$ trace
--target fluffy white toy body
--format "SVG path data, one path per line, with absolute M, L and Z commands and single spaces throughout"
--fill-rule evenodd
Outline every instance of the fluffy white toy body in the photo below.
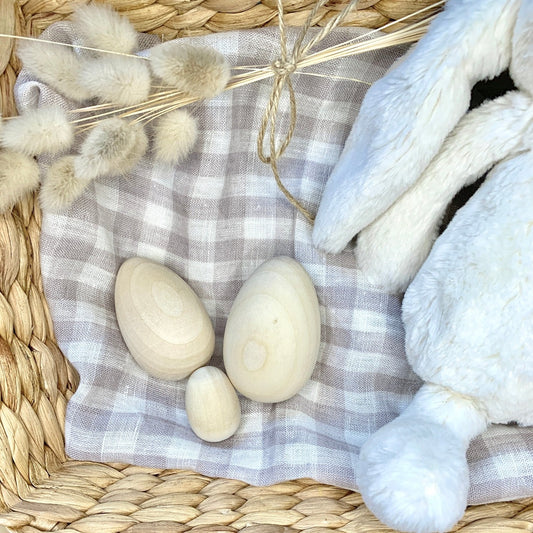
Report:
M 499 164 L 490 174 L 477 192 L 455 216 L 406 292 L 403 304 L 403 319 L 406 331 L 407 357 L 415 372 L 426 381 L 448 387 L 463 395 L 473 397 L 486 412 L 490 422 L 497 423 L 517 422 L 522 425 L 533 425 L 533 279 L 531 272 L 533 261 L 533 152 L 529 151 Z
M 533 280 L 530 273 L 533 260 L 533 173 L 533 153 L 528 152 L 497 166 L 478 191 L 458 213 L 440 238 L 405 295 L 403 304 L 407 357 L 415 372 L 426 381 L 410 406 L 398 419 L 378 430 L 363 447 L 360 458 L 357 481 L 368 507 L 386 523 L 403 531 L 427 532 L 448 530 L 462 515 L 466 506 L 469 481 L 465 454 L 471 439 L 484 431 L 489 423 L 506 423 L 515 421 L 522 425 L 533 425 L 533 331 L 531 319 L 533 315 Z
M 533 276 L 533 97 L 533 0 L 491 0 L 481 3 L 471 0 L 449 0 L 443 13 L 434 21 L 427 34 L 406 58 L 370 89 L 343 153 L 325 189 L 314 227 L 314 244 L 330 252 L 340 251 L 356 233 L 358 238 L 355 250 L 359 266 L 374 283 L 392 292 L 405 291 L 403 303 L 406 355 L 415 372 L 426 382 L 400 417 L 378 430 L 362 447 L 356 480 L 367 505 L 383 522 L 401 531 L 423 533 L 448 531 L 462 515 L 467 503 L 469 476 L 466 454 L 470 441 L 493 423 L 533 424 Z M 477 80 L 496 75 L 508 67 L 517 89 L 466 114 L 470 89 Z M 460 188 L 493 168 L 485 181 L 437 239 L 438 228 L 447 205 Z

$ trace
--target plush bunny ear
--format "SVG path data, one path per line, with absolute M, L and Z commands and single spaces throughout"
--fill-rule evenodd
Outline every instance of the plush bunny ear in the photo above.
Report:
M 449 0 L 444 10 L 431 25 L 426 35 L 403 61 L 369 89 L 341 156 L 326 185 L 316 218 L 313 237 L 316 246 L 328 252 L 340 252 L 353 236 L 379 216 L 404 192 L 414 183 L 440 148 L 445 138 L 468 108 L 471 88 L 476 81 L 497 75 L 509 65 L 512 33 L 520 0 Z
M 510 73 L 516 86 L 521 90 L 528 93 L 529 95 L 533 95 L 533 0 L 522 0 L 513 34 L 510 69 Z
M 528 125 L 533 123 L 533 99 L 522 91 L 510 91 L 497 99 L 488 101 L 465 115 L 446 139 L 441 148 L 414 185 L 410 188 L 387 210 L 359 233 L 355 250 L 358 267 L 373 284 L 388 292 L 403 292 L 417 273 L 432 248 L 447 207 L 455 195 L 463 186 L 471 184 L 500 160 L 524 150 L 524 145 L 533 142 L 533 128 Z

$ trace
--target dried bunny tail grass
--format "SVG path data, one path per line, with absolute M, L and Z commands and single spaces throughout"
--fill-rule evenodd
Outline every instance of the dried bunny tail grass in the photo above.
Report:
M 74 168 L 75 156 L 64 156 L 56 161 L 48 170 L 46 178 L 41 187 L 39 195 L 40 204 L 44 212 L 60 212 L 66 210 L 83 192 L 86 188 L 89 182 L 76 177 Z
M 5 148 L 14 150 L 32 156 L 44 153 L 58 153 L 67 150 L 72 143 L 74 135 L 74 126 L 70 123 L 65 111 L 57 107 L 44 107 L 27 111 L 21 115 L 6 120 L 0 133 L 0 144 Z
M 17 54 L 24 67 L 40 81 L 47 84 L 59 93 L 74 101 L 80 102 L 89 98 L 89 94 L 79 82 L 80 61 L 72 49 L 61 46 L 33 41 L 20 41 L 17 47 Z
M 153 149 L 155 158 L 159 161 L 170 164 L 176 164 L 183 160 L 190 152 L 196 141 L 198 136 L 198 127 L 196 119 L 188 112 L 184 110 L 177 110 L 168 113 L 159 118 L 154 124 L 153 128 L 154 140 Z
M 116 110 L 103 110 L 97 106 L 78 110 L 85 113 L 92 110 L 102 112 L 98 115 L 81 119 L 76 121 L 85 128 L 93 128 L 99 118 L 119 112 L 122 118 L 133 118 L 137 121 L 150 121 L 161 115 L 213 95 L 213 91 L 230 90 L 280 75 L 279 70 L 272 65 L 248 67 L 249 71 L 229 77 L 230 68 L 225 59 L 220 53 L 212 49 L 200 53 L 204 60 L 210 55 L 216 55 L 223 74 L 215 77 L 216 90 L 204 80 L 199 84 L 195 67 L 199 62 L 181 60 L 181 55 L 197 54 L 199 47 L 183 44 L 177 40 L 156 45 L 149 50 L 150 65 L 154 74 L 176 88 L 150 95 L 145 102 Z M 417 41 L 424 35 L 430 22 L 435 16 L 431 16 L 423 20 L 407 25 L 392 33 L 377 34 L 376 29 L 351 40 L 302 57 L 293 65 L 295 74 L 299 73 L 301 69 L 332 60 Z M 208 65 L 207 69 L 212 75 L 217 69 L 212 61 L 202 61 Z M 430 7 L 437 7 L 443 4 L 445 0 L 440 0 Z M 416 13 L 422 13 L 430 8 L 425 8 Z M 390 27 L 391 23 L 381 28 Z M 402 20 L 408 20 L 406 15 Z
M 195 46 L 181 43 L 175 40 L 157 45 L 150 49 L 150 64 L 154 73 L 166 83 L 187 94 L 194 95 L 200 98 L 211 98 L 224 90 L 230 78 L 230 67 L 225 57 L 215 49 L 204 46 Z
M 127 54 L 137 50 L 138 42 L 137 32 L 127 18 L 119 14 L 110 6 L 103 3 L 93 3 L 86 5 L 82 5 L 76 8 L 72 17 L 77 34 L 82 36 L 83 44 L 105 50 Z
M 127 57 L 110 55 L 103 57 L 84 61 L 79 74 L 79 82 L 91 96 L 95 96 L 101 101 L 127 106 L 143 102 L 148 98 L 151 85 L 151 77 L 149 68 L 145 61 Z
M 148 144 L 148 139 L 141 124 L 136 124 L 114 117 L 102 121 L 91 130 L 82 144 L 80 154 L 75 157 L 74 167 L 76 176 L 83 180 L 91 180 L 99 177 L 126 173 L 134 167 L 147 150 Z
M 0 150 L 0 214 L 5 212 L 11 208 L 27 194 L 36 189 L 39 185 L 39 168 L 36 162 L 30 157 L 19 152 L 10 150 Z

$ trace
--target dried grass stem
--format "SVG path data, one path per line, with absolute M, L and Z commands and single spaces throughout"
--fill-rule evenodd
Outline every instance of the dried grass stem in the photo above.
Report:
M 415 42 L 422 37 L 426 30 L 429 21 L 425 20 L 414 24 L 410 27 L 363 42 L 352 42 L 348 45 L 338 45 L 310 55 L 302 59 L 296 63 L 295 74 L 302 69 L 336 59 L 402 44 Z M 148 110 L 162 113 L 180 108 L 200 100 L 200 98 L 186 95 L 181 91 L 168 89 L 151 95 L 146 101 L 139 104 L 117 108 L 111 104 L 104 104 L 77 109 L 72 113 L 87 113 L 106 109 L 108 111 L 87 117 L 74 120 L 74 124 L 83 124 L 84 126 L 95 125 L 99 119 L 113 115 L 123 118 L 134 117 L 145 114 Z M 269 65 L 245 73 L 237 74 L 231 77 L 224 90 L 230 90 L 273 77 L 276 73 L 273 67 Z M 308 73 L 302 72 L 302 74 L 316 75 L 314 73 Z M 363 80 L 353 80 L 364 83 L 368 83 Z
M 353 39 L 311 54 L 306 53 L 336 26 L 338 22 L 325 27 L 309 42 L 303 47 L 304 31 L 295 45 L 299 47 L 300 56 L 291 69 L 294 73 L 313 75 L 320 74 L 301 72 L 305 68 L 341 58 L 398 45 L 415 42 L 423 36 L 434 15 L 393 32 L 373 37 L 377 32 L 436 8 L 444 4 L 446 0 L 439 0 L 433 4 L 403 18 L 388 24 L 376 30 L 372 30 Z M 110 103 L 97 104 L 72 110 L 73 114 L 88 114 L 72 121 L 78 131 L 85 131 L 97 125 L 100 120 L 114 116 L 122 118 L 132 118 L 137 122 L 150 121 L 163 114 L 201 100 L 201 98 L 187 95 L 181 91 L 170 88 L 150 95 L 148 99 L 138 104 L 122 106 Z M 246 68 L 247 72 L 232 75 L 224 90 L 230 90 L 273 77 L 278 74 L 273 65 L 259 66 L 235 67 L 235 69 Z M 104 53 L 108 53 L 141 59 L 147 61 L 149 57 L 110 51 L 89 47 L 34 38 L 0 33 L 0 37 L 22 39 Z M 280 59 L 287 60 L 287 51 Z M 284 24 L 280 26 L 281 31 L 285 32 Z M 355 82 L 368 83 L 363 80 L 354 80 Z
M 33 37 L 10 34 L 0 33 L 0 38 L 9 38 L 19 40 L 32 41 L 37 42 L 43 44 L 50 44 L 83 50 L 91 51 L 99 53 L 111 54 L 123 56 L 127 57 L 131 57 L 147 61 L 150 59 L 148 57 L 116 51 L 106 50 L 100 48 L 84 46 L 76 44 L 53 41 L 41 38 L 37 38 Z

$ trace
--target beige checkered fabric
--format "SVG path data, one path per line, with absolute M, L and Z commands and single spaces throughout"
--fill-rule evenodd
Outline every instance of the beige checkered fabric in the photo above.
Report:
M 81 385 L 69 404 L 66 423 L 66 451 L 72 458 L 192 469 L 211 476 L 231 477 L 262 485 L 302 476 L 356 490 L 354 471 L 359 449 L 369 434 L 401 413 L 420 384 L 405 360 L 399 299 L 382 293 L 366 283 L 356 271 L 351 249 L 337 256 L 320 254 L 311 244 L 311 228 L 279 192 L 268 166 L 260 162 L 256 154 L 257 131 L 270 93 L 271 79 L 224 93 L 191 109 L 199 121 L 200 137 L 189 159 L 175 168 L 154 162 L 149 152 L 129 176 L 96 180 L 65 214 L 44 216 L 41 242 L 43 281 L 60 347 L 81 374 Z M 201 298 L 214 324 L 217 341 L 212 364 L 222 367 L 222 341 L 226 319 L 238 290 L 258 265 L 276 255 L 290 255 L 302 263 L 315 284 L 321 308 L 322 338 L 319 361 L 311 380 L 296 397 L 276 405 L 257 404 L 242 397 L 243 423 L 234 438 L 211 445 L 197 439 L 188 426 L 184 408 L 185 382 L 171 383 L 148 377 L 131 359 L 119 333 L 114 312 L 113 291 L 116 272 L 126 257 L 143 256 L 168 266 L 188 282 Z M 374 52 L 329 63 L 312 70 L 327 77 L 293 74 L 299 116 L 294 137 L 279 165 L 287 187 L 314 212 L 327 178 L 340 153 L 368 85 L 380 77 L 404 49 Z M 478 503 L 533 495 L 533 429 L 497 425 L 472 443 L 469 453 L 472 486 L 469 502 Z M 273 60 L 278 49 L 276 28 L 197 37 L 188 41 L 211 45 L 223 53 L 233 65 L 265 65 Z M 23 72 L 16 87 L 20 109 L 53 103 L 73 107 L 61 97 Z M 73 41 L 69 23 L 60 23 L 48 30 L 47 38 Z M 338 29 L 324 42 L 325 47 L 359 35 L 359 29 Z M 288 126 L 287 98 L 283 98 L 279 129 Z M 362 79 L 366 84 L 339 78 Z M 145 37 L 145 47 L 154 43 Z

